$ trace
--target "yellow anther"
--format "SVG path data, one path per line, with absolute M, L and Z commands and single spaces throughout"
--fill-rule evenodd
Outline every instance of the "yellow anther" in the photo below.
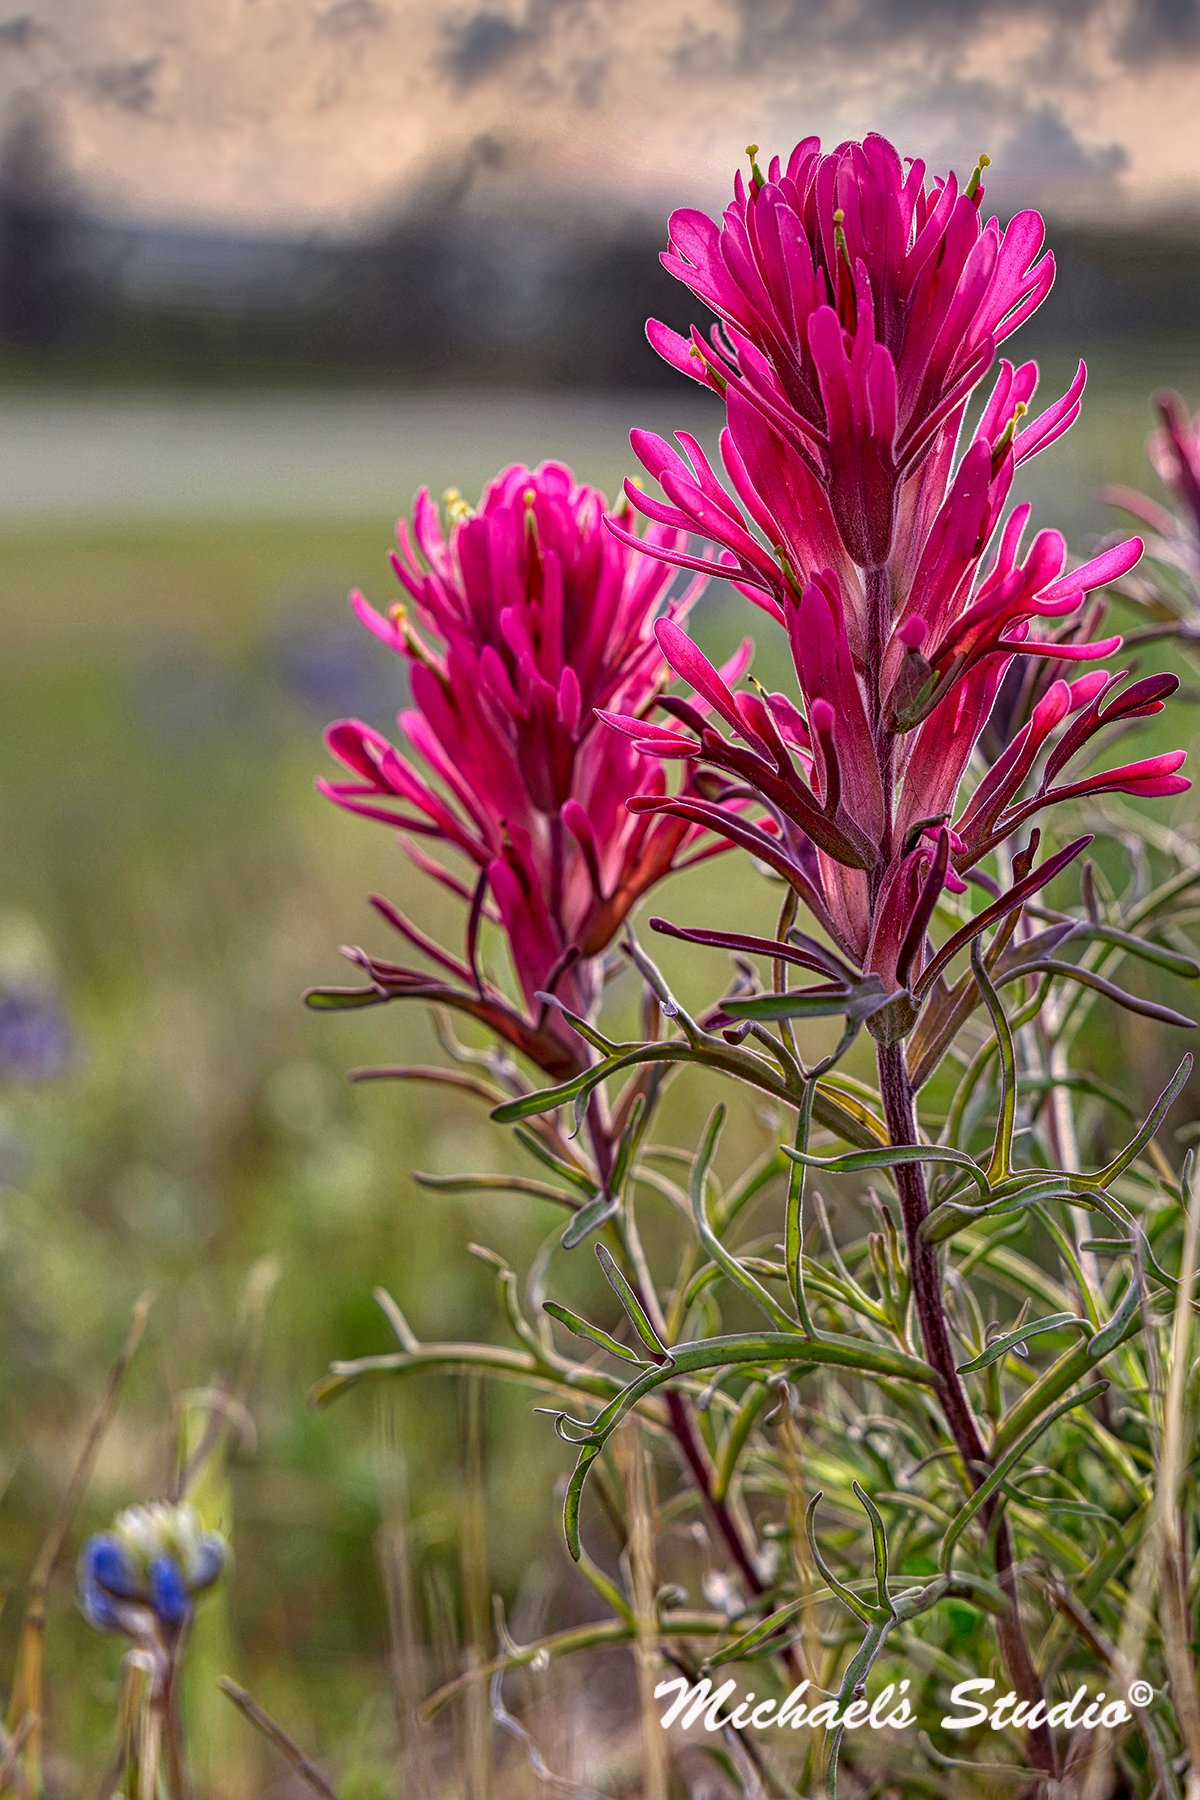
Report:
M 991 165 L 991 158 L 985 153 L 981 153 L 965 190 L 967 198 L 974 198 L 980 187 L 984 171 Z
M 725 394 L 728 384 L 726 378 L 716 369 L 712 365 L 705 353 L 700 347 L 693 343 L 689 348 L 689 355 L 699 361 L 704 369 L 707 379 L 719 394 Z
M 993 461 L 997 462 L 1009 449 L 1014 439 L 1020 419 L 1028 413 L 1028 405 L 1024 402 L 1017 402 L 1013 414 L 993 449 Z

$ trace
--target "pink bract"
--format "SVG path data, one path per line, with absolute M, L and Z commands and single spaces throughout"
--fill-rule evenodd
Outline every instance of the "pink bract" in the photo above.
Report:
M 934 953 L 926 931 L 943 889 L 955 890 L 1005 838 L 1058 801 L 1084 793 L 1172 794 L 1187 786 L 1178 752 L 1060 781 L 1059 772 L 1106 725 L 1160 710 L 1176 679 L 1154 675 L 1125 688 L 1101 671 L 1055 682 L 963 811 L 959 792 L 1006 673 L 1018 658 L 1070 665 L 1109 657 L 1121 639 L 1088 637 L 1087 595 L 1128 573 L 1143 548 L 1134 537 L 1071 570 L 1061 534 L 1041 529 L 1026 543 L 1030 507 L 1004 514 L 1017 467 L 1061 437 L 1079 415 L 1084 365 L 1062 397 L 1031 419 L 1037 365 L 1000 361 L 977 423 L 963 444 L 965 406 L 1007 339 L 1046 297 L 1054 275 L 1039 215 L 1022 212 L 1005 228 L 982 215 L 981 169 L 962 190 L 952 176 L 934 179 L 878 136 L 822 153 L 816 138 L 743 179 L 720 223 L 692 211 L 674 214 L 664 264 L 718 315 L 711 337 L 682 338 L 652 321 L 649 337 L 665 359 L 724 398 L 720 473 L 692 437 L 632 433 L 633 446 L 664 498 L 627 486 L 630 503 L 664 530 L 695 534 L 718 547 L 722 572 L 787 631 L 801 697 L 736 693 L 672 621 L 658 626 L 664 656 L 724 725 L 724 732 L 676 701 L 670 744 L 616 716 L 608 720 L 644 752 L 693 759 L 723 777 L 723 790 L 636 799 L 640 817 L 669 813 L 746 845 L 790 882 L 847 960 L 892 992 L 929 984 Z M 1063 866 L 1062 852 L 1007 890 L 1015 907 Z M 703 559 L 646 541 L 647 552 L 687 563 Z M 761 803 L 757 819 L 746 816 L 748 793 Z
M 392 566 L 409 600 L 382 616 L 357 592 L 351 602 L 361 621 L 407 664 L 413 705 L 399 715 L 399 744 L 357 720 L 334 723 L 326 740 L 351 777 L 318 784 L 340 806 L 396 827 L 409 856 L 462 902 L 467 912 L 463 949 L 451 955 L 382 900 L 378 908 L 434 965 L 433 973 L 362 958 L 380 996 L 405 993 L 444 1001 L 481 1018 L 553 1075 L 581 1065 L 585 1045 L 542 997 L 546 993 L 586 1016 L 598 997 L 600 959 L 637 899 L 683 859 L 704 853 L 701 828 L 676 817 L 634 816 L 625 805 L 632 792 L 665 793 L 661 761 L 599 725 L 598 709 L 645 718 L 670 677 L 654 634 L 655 621 L 680 621 L 702 581 L 671 599 L 672 568 L 640 551 L 670 555 L 683 544 L 679 530 L 655 524 L 623 541 L 606 528 L 607 500 L 559 463 L 510 467 L 491 482 L 474 514 L 459 501 L 447 531 L 427 490 L 416 501 L 412 527 L 401 521 Z M 503 932 L 522 1000 L 516 1005 L 483 967 L 481 923 L 486 920 Z

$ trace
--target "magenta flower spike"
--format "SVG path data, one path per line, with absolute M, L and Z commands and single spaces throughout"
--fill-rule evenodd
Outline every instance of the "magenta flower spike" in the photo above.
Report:
M 702 581 L 677 598 L 667 596 L 674 570 L 639 547 L 669 559 L 685 541 L 677 529 L 655 525 L 624 540 L 605 528 L 607 501 L 560 464 L 507 468 L 486 490 L 477 513 L 456 500 L 447 532 L 427 490 L 417 497 L 412 528 L 402 521 L 391 565 L 408 598 L 383 617 L 357 592 L 351 602 L 360 620 L 408 665 L 413 706 L 399 715 L 399 744 L 358 721 L 335 722 L 326 740 L 350 777 L 318 784 L 338 805 L 395 827 L 409 857 L 466 906 L 464 948 L 451 954 L 382 899 L 374 904 L 433 968 L 406 968 L 356 953 L 380 998 L 412 995 L 449 1004 L 482 1019 L 547 1073 L 559 1077 L 581 1066 L 587 1047 L 543 995 L 587 1018 L 599 998 L 600 960 L 638 898 L 681 862 L 724 848 L 684 818 L 632 815 L 625 805 L 631 793 L 665 794 L 665 773 L 658 757 L 602 728 L 596 713 L 608 709 L 645 720 L 670 677 L 653 630 L 656 619 L 677 629 Z M 484 969 L 480 927 L 487 920 L 507 941 L 520 1004 Z
M 1152 437 L 1150 445 L 1151 456 L 1157 472 L 1164 483 L 1174 494 L 1190 519 L 1196 544 L 1200 545 L 1200 413 L 1190 418 L 1177 394 L 1163 394 L 1158 401 L 1163 428 Z
M 1135 517 L 1146 530 L 1148 557 L 1170 575 L 1170 583 L 1139 580 L 1134 588 L 1134 597 L 1152 601 L 1152 617 L 1174 619 L 1187 638 L 1194 640 L 1198 629 L 1196 607 L 1200 592 L 1200 413 L 1191 417 L 1178 394 L 1168 392 L 1158 395 L 1156 403 L 1160 425 L 1150 436 L 1147 447 L 1151 464 L 1171 499 L 1169 507 L 1126 487 L 1109 487 L 1107 498 Z M 1182 605 L 1172 599 L 1171 589 L 1183 578 Z
M 646 754 L 690 759 L 713 772 L 703 793 L 645 794 L 631 803 L 640 817 L 672 814 L 750 848 L 789 882 L 852 967 L 917 1000 L 939 970 L 927 930 L 942 891 L 956 891 L 996 846 L 1055 803 L 1083 793 L 1174 794 L 1187 786 L 1178 752 L 1088 775 L 1062 770 L 1107 725 L 1160 710 L 1176 679 L 1152 676 L 1121 690 L 1122 677 L 1096 672 L 1053 682 L 1032 719 L 963 809 L 959 791 L 1005 675 L 1017 658 L 1075 666 L 1111 656 L 1121 639 L 1087 637 L 1086 596 L 1128 573 L 1143 549 L 1133 537 L 1072 570 L 1058 531 L 1029 532 L 1029 506 L 1004 514 L 1017 467 L 1055 442 L 1079 416 L 1084 365 L 1062 397 L 1031 418 L 1037 366 L 1000 360 L 977 424 L 962 444 L 965 406 L 1006 340 L 1046 297 L 1054 275 L 1039 215 L 1022 212 L 1005 228 L 981 215 L 983 163 L 963 190 L 874 137 L 826 153 L 810 138 L 763 176 L 756 159 L 720 223 L 692 211 L 674 214 L 664 264 L 718 315 L 711 338 L 683 339 L 652 321 L 648 336 L 666 360 L 722 396 L 727 414 L 718 473 L 693 438 L 633 433 L 633 448 L 664 497 L 627 485 L 629 502 L 663 530 L 694 534 L 717 547 L 721 572 L 787 630 L 801 703 L 780 694 L 736 694 L 672 620 L 657 626 L 664 657 L 717 717 L 713 724 L 674 699 L 669 740 L 612 707 L 608 721 Z M 1031 895 L 1065 864 L 1062 852 L 1020 878 L 979 916 L 979 930 Z M 906 1029 L 912 1006 L 896 1008 L 878 1030 Z M 672 545 L 671 560 L 702 562 Z M 609 527 L 632 545 L 627 525 Z

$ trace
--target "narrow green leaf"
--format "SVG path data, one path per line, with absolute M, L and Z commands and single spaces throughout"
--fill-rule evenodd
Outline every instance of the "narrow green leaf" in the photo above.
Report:
M 1141 1284 L 1135 1274 L 1131 1279 L 1120 1304 L 1111 1316 L 1107 1324 L 1091 1336 L 1085 1347 L 1087 1361 L 1092 1364 L 1100 1361 L 1123 1341 L 1140 1310 L 1141 1296 Z
M 1012 1031 L 996 990 L 987 972 L 980 939 L 976 937 L 971 946 L 971 962 L 976 981 L 990 1016 L 996 1040 L 1001 1073 L 1000 1100 L 992 1152 L 987 1171 L 989 1182 L 1003 1181 L 1010 1175 L 1012 1167 L 1012 1148 L 1016 1117 L 1017 1085 L 1015 1054 Z
M 578 1210 L 571 1222 L 564 1230 L 560 1239 L 561 1247 L 565 1250 L 572 1250 L 612 1217 L 618 1209 L 619 1202 L 616 1196 L 602 1194 Z
M 809 1167 L 825 1169 L 837 1173 L 871 1171 L 913 1163 L 930 1162 L 952 1165 L 966 1170 L 986 1201 L 992 1199 L 992 1191 L 984 1171 L 975 1160 L 964 1152 L 944 1146 L 918 1145 L 914 1146 L 881 1146 L 877 1149 L 852 1152 L 829 1158 L 816 1157 L 784 1146 L 785 1154 Z
M 304 1005 L 313 1010 L 348 1010 L 385 1004 L 391 997 L 373 988 L 318 988 L 309 990 L 303 995 Z
M 535 997 L 545 1006 L 559 1012 L 580 1037 L 606 1056 L 612 1055 L 627 1047 L 608 1038 L 586 1019 L 566 1006 L 558 997 L 546 992 L 538 992 Z
M 735 1018 L 767 1022 L 841 1015 L 860 1022 L 881 1009 L 888 999 L 877 977 L 851 988 L 839 984 L 798 990 L 790 990 L 732 999 L 723 1003 L 723 1011 Z
M 647 1369 L 610 1400 L 586 1429 L 588 1433 L 567 1488 L 564 1503 L 564 1531 L 569 1550 L 577 1561 L 580 1553 L 580 1505 L 590 1468 L 613 1430 L 638 1402 L 667 1382 L 683 1377 L 740 1366 L 795 1369 L 818 1364 L 851 1369 L 883 1379 L 893 1379 L 927 1388 L 935 1384 L 929 1364 L 887 1345 L 873 1343 L 866 1339 L 828 1335 L 815 1342 L 792 1330 L 737 1334 L 676 1345 L 669 1360 Z M 584 1391 L 596 1391 L 584 1385 L 582 1370 L 575 1379 Z M 395 1358 L 386 1366 L 397 1367 Z
M 772 1397 L 772 1391 L 765 1382 L 754 1382 L 741 1402 L 722 1443 L 714 1472 L 711 1492 L 714 1502 L 721 1503 L 727 1496 L 736 1471 L 740 1455 L 767 1400 Z
M 783 1330 L 795 1329 L 795 1321 L 759 1281 L 726 1247 L 712 1228 L 707 1216 L 705 1194 L 707 1174 L 725 1118 L 725 1108 L 719 1105 L 711 1116 L 693 1165 L 691 1188 L 692 1211 L 698 1234 L 705 1248 L 727 1277 L 735 1283 L 773 1323 Z
M 958 1366 L 958 1374 L 970 1374 L 988 1367 L 1000 1360 L 1016 1347 L 1043 1333 L 1076 1326 L 1086 1331 L 1090 1329 L 1087 1320 L 1068 1312 L 1060 1312 L 1031 1322 L 1018 1329 L 996 1338 L 976 1357 Z
M 600 1328 L 590 1323 L 562 1304 L 552 1301 L 544 1301 L 543 1310 L 577 1336 L 589 1340 L 618 1358 L 641 1367 L 645 1367 L 645 1360 Z
M 488 1247 L 473 1242 L 467 1246 L 469 1252 L 495 1270 L 502 1308 L 516 1336 L 541 1361 L 546 1358 L 547 1347 L 539 1338 L 536 1331 L 523 1312 L 520 1301 L 519 1285 L 514 1271 L 501 1255 Z
M 880 1609 L 890 1613 L 892 1609 L 888 1588 L 889 1558 L 885 1526 L 878 1508 L 856 1479 L 852 1484 L 853 1492 L 865 1509 L 871 1526 L 873 1546 L 873 1563 L 878 1605 Z
M 1200 979 L 1200 964 L 1191 957 L 1135 934 L 1110 925 L 1085 925 L 1081 923 L 1076 926 L 1076 935 L 1089 937 L 1121 949 L 1140 959 L 1156 965 L 1185 979 Z
M 658 1000 L 664 1016 L 676 1021 L 690 1044 L 702 1040 L 706 1034 L 673 994 L 658 967 L 637 942 L 631 927 L 627 923 L 624 945 L 626 952 L 646 983 Z
M 492 1107 L 492 1117 L 498 1125 L 517 1125 L 523 1119 L 535 1119 L 542 1113 L 554 1112 L 581 1093 L 590 1092 L 609 1064 L 603 1061 L 553 1088 L 540 1088 L 533 1094 L 518 1094 L 514 1100 L 506 1100 L 502 1106 Z
M 688 1060 L 688 1047 L 676 1041 L 641 1045 L 599 1063 L 556 1087 L 520 1096 L 493 1109 L 490 1116 L 498 1123 L 511 1124 L 552 1111 L 569 1102 L 574 1102 L 577 1118 L 581 1116 L 582 1105 L 594 1089 L 624 1069 L 646 1063 Z
M 1184 1086 L 1191 1071 L 1194 1057 L 1189 1053 L 1184 1056 L 1175 1073 L 1160 1095 L 1141 1129 L 1112 1161 L 1088 1180 L 1098 1186 L 1106 1186 L 1126 1169 L 1143 1150 L 1165 1119 L 1171 1106 Z
M 596 1184 L 585 1171 L 555 1153 L 532 1131 L 519 1127 L 513 1134 L 525 1150 L 545 1167 L 557 1174 L 588 1200 L 596 1196 Z
M 610 1184 L 614 1195 L 623 1193 L 651 1116 L 651 1108 L 644 1093 L 639 1093 L 635 1097 L 621 1133 L 613 1166 Z
M 808 1306 L 803 1273 L 803 1210 L 806 1175 L 806 1167 L 798 1153 L 806 1153 L 810 1137 L 815 1081 L 806 1084 L 798 1116 L 794 1149 L 797 1155 L 791 1159 L 786 1207 L 785 1238 L 785 1259 L 788 1283 L 797 1317 L 807 1335 L 814 1337 L 818 1334 Z
M 783 1605 L 736 1639 L 706 1659 L 706 1668 L 715 1668 L 730 1662 L 750 1659 L 757 1650 L 772 1639 L 811 1604 L 807 1595 Z
M 596 1254 L 602 1270 L 625 1310 L 638 1336 L 649 1350 L 656 1365 L 671 1361 L 671 1353 L 661 1341 L 640 1301 L 610 1252 L 602 1245 L 596 1245 Z
M 710 1116 L 692 1165 L 690 1185 L 691 1200 L 694 1213 L 702 1215 L 706 1213 L 705 1193 L 708 1175 L 714 1158 L 726 1117 L 726 1108 L 719 1103 Z
M 816 1509 L 823 1497 L 823 1492 L 818 1490 L 809 1501 L 805 1517 L 805 1528 L 811 1553 L 818 1570 L 831 1590 L 847 1609 L 863 1623 L 870 1626 L 876 1623 L 876 1611 L 841 1582 L 826 1563 L 817 1540 L 813 1521 Z
M 1031 1426 L 993 1467 L 985 1479 L 951 1521 L 943 1540 L 940 1562 L 942 1569 L 948 1572 L 957 1543 L 966 1527 L 999 1489 L 1008 1473 L 1032 1445 L 1058 1418 L 1093 1399 L 1106 1390 L 1109 1384 L 1101 1380 L 1066 1398 L 1036 1419 Z
M 1086 966 L 1052 958 L 1037 958 L 1017 965 L 1006 971 L 1002 981 L 1006 984 L 1040 972 L 1073 981 L 1108 998 L 1124 1009 L 1145 1017 L 1183 1029 L 1195 1029 L 1196 1021 L 1170 1007 L 1132 994 Z
M 460 1176 L 442 1175 L 414 1169 L 411 1180 L 421 1188 L 440 1193 L 461 1194 L 476 1192 L 507 1192 L 548 1201 L 563 1207 L 574 1209 L 578 1202 L 551 1184 L 525 1177 L 498 1173 Z

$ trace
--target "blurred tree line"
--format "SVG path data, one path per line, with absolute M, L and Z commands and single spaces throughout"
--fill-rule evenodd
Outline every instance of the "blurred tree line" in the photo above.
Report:
M 658 265 L 665 222 L 634 206 L 611 214 L 547 184 L 506 201 L 488 197 L 487 174 L 504 159 L 491 139 L 477 138 L 458 167 L 438 172 L 389 213 L 352 228 L 276 236 L 107 216 L 71 178 L 53 115 L 32 95 L 15 103 L 0 143 L 0 366 L 204 380 L 258 372 L 265 377 L 357 376 L 455 385 L 617 387 L 676 379 L 648 349 L 642 330 L 649 314 L 686 329 L 696 311 L 688 296 Z M 1135 338 L 1191 331 L 1200 276 L 1199 214 L 1136 224 L 1052 224 L 1060 284 L 1043 333 Z

